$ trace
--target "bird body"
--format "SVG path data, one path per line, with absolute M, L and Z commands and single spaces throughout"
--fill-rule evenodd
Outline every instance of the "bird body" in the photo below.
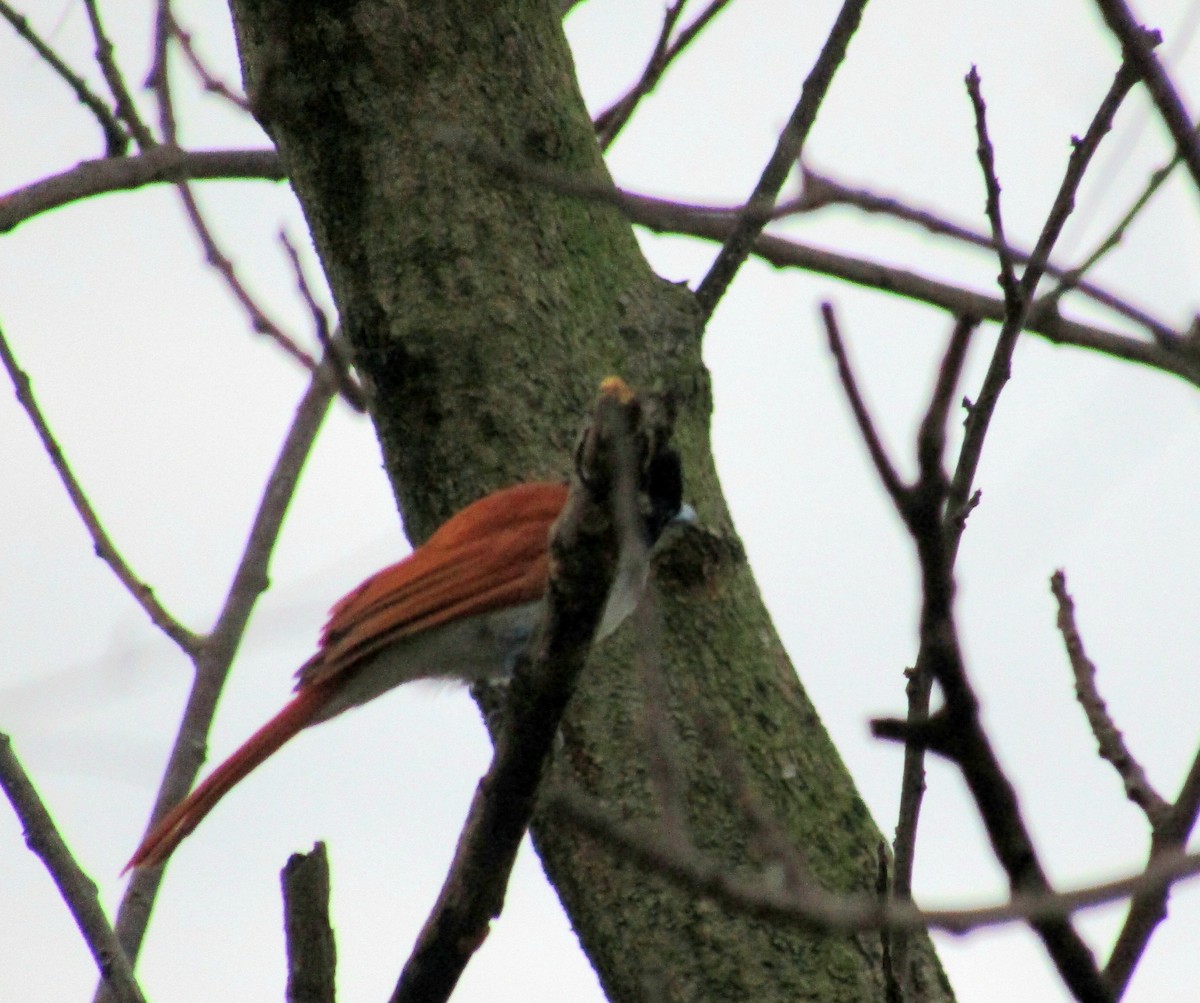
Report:
M 229 789 L 301 730 L 364 703 L 405 682 L 423 678 L 471 681 L 508 676 L 532 635 L 545 605 L 549 531 L 568 499 L 566 484 L 540 482 L 515 485 L 487 495 L 455 514 L 409 556 L 369 577 L 332 607 L 316 653 L 298 670 L 295 696 L 149 832 L 125 869 L 161 865 Z M 609 634 L 636 605 L 647 578 L 646 548 L 623 548 L 596 638 Z M 668 520 L 680 512 L 678 470 L 647 529 L 651 544 Z

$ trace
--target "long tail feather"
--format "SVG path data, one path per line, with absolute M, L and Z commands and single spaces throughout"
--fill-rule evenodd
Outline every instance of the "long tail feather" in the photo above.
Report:
M 331 688 L 323 684 L 302 688 L 280 712 L 257 731 L 186 798 L 165 815 L 147 835 L 123 870 L 122 874 L 134 868 L 156 866 L 164 863 L 179 844 L 202 820 L 229 790 L 308 724 L 327 701 Z

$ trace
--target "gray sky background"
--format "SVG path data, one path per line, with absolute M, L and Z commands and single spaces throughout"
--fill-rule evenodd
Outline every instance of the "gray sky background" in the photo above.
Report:
M 1025 337 L 978 474 L 984 497 L 963 541 L 958 618 L 988 724 L 1054 881 L 1067 887 L 1121 875 L 1143 862 L 1148 829 L 1094 749 L 1055 629 L 1049 574 L 1064 567 L 1108 706 L 1162 794 L 1173 798 L 1196 748 L 1200 705 L 1196 500 L 1200 491 L 1200 396 L 1181 380 Z M 304 378 L 273 346 L 254 336 L 201 255 L 169 188 L 97 199 L 35 219 L 0 239 L 0 321 L 76 471 L 122 552 L 172 611 L 198 630 L 211 624 Z M 915 559 L 849 420 L 817 317 L 818 302 L 833 300 L 876 418 L 897 462 L 910 472 L 913 436 L 950 323 L 945 316 L 883 295 L 750 263 L 716 313 L 704 346 L 715 384 L 717 461 L 738 527 L 787 648 L 883 831 L 894 829 L 901 751 L 869 739 L 868 718 L 903 711 L 903 669 L 916 654 Z M 151 999 L 280 999 L 285 981 L 277 872 L 290 853 L 325 838 L 331 850 L 341 993 L 346 1000 L 385 997 L 440 884 L 467 802 L 490 751 L 473 704 L 453 689 L 415 686 L 303 735 L 242 784 L 173 859 L 138 972 Z M 118 873 L 140 835 L 189 680 L 186 661 L 151 627 L 98 560 L 12 395 L 0 393 L 0 553 L 5 571 L 0 588 L 0 722 L 109 907 L 119 899 Z M 1084 133 L 1119 58 L 1089 3 L 878 1 L 871 5 L 806 150 L 811 167 L 986 230 L 965 72 L 976 63 L 984 83 L 1010 239 L 1031 246 L 1063 173 L 1071 135 Z M 672 72 L 608 158 L 619 185 L 686 200 L 734 204 L 752 188 L 836 10 L 836 4 L 737 0 Z M 331 416 L 311 460 L 213 730 L 211 758 L 221 759 L 281 705 L 332 601 L 405 547 L 369 424 L 341 408 Z M 455 999 L 601 1000 L 599 990 L 533 854 L 524 853 L 502 918 L 465 977 Z M 0 939 L 0 971 L 25 1002 L 87 998 L 95 974 L 70 918 L 5 805 L 0 807 L 0 898 L 22 931 Z M 0 30 L 1 192 L 100 154 L 96 126 L 11 32 Z M 1181 330 L 1200 306 L 1200 198 L 1182 174 L 1172 179 L 1095 278 Z M 309 329 L 276 235 L 281 225 L 308 250 L 300 214 L 286 186 L 249 182 L 196 186 L 242 276 L 291 330 Z M 955 771 L 932 763 L 917 868 L 918 899 L 928 905 L 995 903 L 1006 888 Z M 1105 234 L 1171 148 L 1148 102 L 1135 91 L 1102 149 L 1058 258 L 1071 264 Z M 800 239 L 993 291 L 995 259 L 845 210 L 827 210 L 783 227 Z M 660 3 L 589 0 L 566 20 L 589 107 L 601 110 L 635 78 L 658 30 Z M 1032 936 L 1014 927 L 941 942 L 942 957 L 963 1003 L 1067 999 Z M 1134 1003 L 1187 998 L 1179 987 L 1200 986 L 1200 891 L 1180 888 L 1126 998 Z M 1166 57 L 1195 115 L 1200 107 L 1200 2 L 1141 2 L 1139 16 L 1164 32 Z M 187 87 L 181 74 L 183 140 L 193 147 L 264 144 L 258 129 Z M 54 0 L 27 13 L 77 68 L 92 52 L 81 3 Z M 178 12 L 220 74 L 238 79 L 224 6 L 196 1 Z M 109 4 L 108 24 L 135 83 L 146 71 L 151 5 Z M 660 274 L 695 283 L 715 253 L 707 243 L 640 235 Z M 1081 927 L 1104 956 L 1123 910 L 1089 912 Z M 963 388 L 974 395 L 996 330 L 982 329 Z M 1066 312 L 1127 328 L 1075 301 Z

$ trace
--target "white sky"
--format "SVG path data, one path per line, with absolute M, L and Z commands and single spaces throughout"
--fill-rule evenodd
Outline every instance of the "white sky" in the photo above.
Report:
M 987 722 L 1054 880 L 1068 886 L 1123 874 L 1143 862 L 1147 828 L 1095 748 L 1075 701 L 1046 582 L 1064 566 L 1108 706 L 1162 794 L 1173 798 L 1198 742 L 1200 629 L 1195 502 L 1200 485 L 1198 391 L 1178 380 L 1028 337 L 1021 345 L 979 471 L 985 501 L 972 517 L 961 556 L 960 628 Z M 267 342 L 255 338 L 200 254 L 169 189 L 96 199 L 34 220 L 0 239 L 0 320 L 64 448 L 118 546 L 171 610 L 197 630 L 212 622 L 303 378 Z M 914 558 L 850 423 L 816 317 L 821 298 L 835 301 L 870 403 L 896 459 L 911 471 L 912 437 L 949 324 L 943 315 L 831 281 L 748 265 L 716 314 L 705 345 L 716 388 L 715 444 L 723 483 L 777 627 L 882 830 L 894 828 L 900 750 L 869 739 L 867 719 L 903 711 L 902 669 L 915 655 Z M 277 874 L 288 853 L 329 841 L 342 998 L 385 997 L 435 894 L 489 745 L 466 694 L 416 686 L 304 735 L 240 786 L 173 859 L 138 970 L 149 997 L 168 1001 L 282 998 L 284 967 Z M 141 833 L 188 682 L 186 661 L 152 628 L 98 560 L 12 395 L 0 392 L 0 555 L 5 571 L 0 589 L 0 723 L 110 908 L 123 887 L 116 875 Z M 806 149 L 813 167 L 985 229 L 973 130 L 962 78 L 974 62 L 984 80 L 1010 238 L 1030 246 L 1060 179 L 1072 134 L 1083 133 L 1116 68 L 1116 51 L 1088 3 L 875 0 Z M 676 68 L 613 150 L 609 162 L 620 185 L 686 199 L 732 203 L 752 188 L 837 6 L 738 0 Z M 330 418 L 311 460 L 213 730 L 211 753 L 221 759 L 282 703 L 330 602 L 405 547 L 368 423 L 340 409 Z M 524 853 L 502 918 L 462 981 L 456 1000 L 600 1000 L 595 981 L 532 854 Z M 25 1002 L 87 998 L 94 970 L 67 913 L 9 811 L 0 806 L 0 899 L 20 935 L 0 937 L 0 970 Z M 0 29 L 0 192 L 99 154 L 98 129 L 24 46 Z M 1170 183 L 1095 277 L 1176 327 L 1187 327 L 1200 289 L 1200 198 L 1181 173 Z M 247 281 L 293 331 L 308 330 L 276 232 L 308 242 L 286 187 L 246 183 L 200 186 L 204 204 Z M 1005 888 L 954 770 L 932 764 L 916 883 L 925 904 L 995 902 Z M 1093 245 L 1169 151 L 1163 129 L 1139 92 L 1123 108 L 1062 246 L 1074 254 Z M 588 0 L 567 21 L 589 106 L 600 110 L 635 77 L 657 31 L 660 3 Z M 963 1003 L 1067 999 L 1030 934 L 1012 928 L 941 943 L 941 954 Z M 995 260 L 843 210 L 789 224 L 796 237 L 992 290 Z M 1200 891 L 1180 889 L 1125 998 L 1136 1003 L 1173 999 L 1200 982 Z M 1200 107 L 1200 44 L 1189 43 L 1200 3 L 1162 0 L 1138 5 L 1143 20 L 1163 30 L 1175 76 L 1195 113 Z M 262 144 L 262 136 L 214 102 L 186 99 L 183 138 L 194 146 Z M 82 4 L 59 0 L 28 12 L 77 68 L 91 53 Z M 180 16 L 227 79 L 237 75 L 224 7 L 211 2 L 181 5 Z M 109 5 L 108 22 L 135 84 L 145 73 L 150 5 Z M 708 244 L 645 235 L 642 245 L 662 275 L 696 282 L 713 256 Z M 1081 921 L 1096 950 L 1105 954 L 1122 911 L 1106 909 Z M 980 380 L 991 328 L 975 348 L 965 387 L 970 395 Z

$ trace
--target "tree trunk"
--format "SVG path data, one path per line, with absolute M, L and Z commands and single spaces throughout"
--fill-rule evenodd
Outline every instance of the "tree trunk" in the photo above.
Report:
M 676 437 L 685 461 L 687 494 L 704 525 L 672 563 L 660 604 L 665 623 L 662 653 L 681 760 L 687 773 L 687 814 L 695 844 L 731 868 L 760 865 L 751 847 L 753 831 L 698 720 L 724 731 L 742 774 L 829 889 L 871 892 L 880 836 L 801 687 L 763 607 L 719 490 L 709 448 L 710 383 L 701 359 L 701 333 L 690 293 L 651 274 L 626 221 L 614 210 L 501 176 L 466 155 L 466 139 L 536 164 L 599 182 L 607 177 L 574 76 L 555 2 L 366 1 L 355 4 L 232 0 L 246 83 L 260 120 L 277 144 L 308 219 L 360 371 L 374 392 L 373 412 L 387 467 L 411 537 L 418 542 L 448 513 L 483 493 L 516 480 L 566 474 L 579 427 L 602 377 L 617 373 L 636 386 L 669 388 L 681 404 Z M 884 1000 L 878 935 L 817 937 L 728 914 L 709 900 L 648 875 L 542 813 L 533 830 L 542 861 L 611 1000 Z M 600 798 L 619 820 L 645 819 L 655 814 L 639 727 L 643 695 L 627 632 L 595 655 L 570 709 L 554 777 Z M 926 939 L 917 938 L 924 1001 L 951 997 Z

